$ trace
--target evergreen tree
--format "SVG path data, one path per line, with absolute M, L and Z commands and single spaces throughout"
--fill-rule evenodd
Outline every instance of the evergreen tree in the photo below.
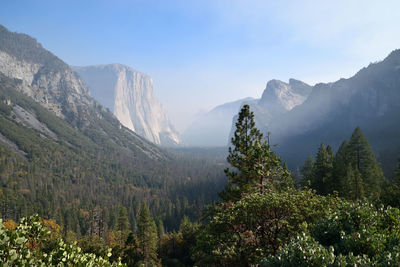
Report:
M 400 186 L 400 159 L 399 157 L 398 162 L 393 173 L 392 182 L 394 184 L 398 186 Z
M 313 173 L 314 163 L 315 165 L 314 159 L 312 156 L 311 154 L 306 160 L 303 166 L 300 171 L 301 175 L 301 187 L 308 186 L 308 183 L 311 181 Z
M 239 113 L 238 119 L 234 136 L 231 141 L 233 146 L 229 147 L 229 154 L 227 158 L 228 163 L 234 168 L 230 169 L 228 168 L 224 171 L 228 177 L 228 186 L 220 195 L 225 201 L 230 200 L 236 201 L 244 194 L 257 191 L 261 193 L 271 190 L 288 187 L 292 185 L 292 181 L 289 172 L 283 168 L 279 157 L 271 150 L 268 142 L 263 139 L 263 134 L 255 127 L 254 114 L 250 110 L 249 105 L 244 105 Z
M 321 144 L 316 156 L 316 160 L 314 165 L 311 183 L 311 187 L 316 190 L 319 194 L 326 195 L 333 192 L 332 188 L 333 180 L 332 182 L 333 170 L 333 155 L 332 148 L 328 145 L 326 149 L 324 145 L 325 144 Z
M 346 193 L 345 192 L 345 197 L 352 200 L 357 200 L 361 199 L 364 195 L 364 186 L 362 178 L 360 173 L 356 167 L 355 169 L 349 164 L 347 168 L 346 169 L 347 173 L 346 174 L 346 188 L 348 189 Z
M 334 155 L 332 147 L 329 145 L 327 145 L 326 150 L 331 160 L 332 158 L 333 160 L 333 153 Z
M 158 237 L 161 238 L 165 233 L 164 227 L 163 223 L 161 219 L 158 219 L 157 224 L 157 229 Z
M 382 195 L 382 201 L 385 205 L 389 205 L 393 207 L 400 207 L 400 157 L 396 166 L 394 170 L 392 178 L 391 183 L 386 183 L 384 187 L 384 192 Z
M 336 154 L 334 158 L 333 169 L 334 177 L 333 190 L 339 192 L 339 196 L 343 196 L 347 195 L 347 191 L 348 191 L 347 187 L 348 185 L 346 179 L 348 172 L 347 174 L 347 169 L 350 162 L 348 152 L 348 148 L 349 144 L 347 140 L 343 141 Z
M 185 265 L 186 266 L 193 266 L 194 263 L 191 258 L 192 250 L 194 247 L 196 243 L 196 236 L 199 230 L 200 226 L 200 225 L 196 223 L 192 223 L 188 218 L 186 215 L 182 220 L 180 226 L 179 231 L 182 235 L 183 241 L 183 247 L 182 251 L 184 256 L 181 260 Z
M 377 198 L 380 196 L 381 188 L 385 180 L 383 173 L 379 165 L 376 160 L 368 141 L 367 140 L 359 127 L 357 127 L 354 131 L 350 139 L 348 149 L 348 153 L 349 159 L 353 169 L 357 169 L 360 173 L 362 179 L 365 186 L 365 192 L 368 196 L 372 196 L 373 198 Z
M 128 216 L 127 211 L 125 207 L 121 207 L 119 211 L 119 213 L 117 221 L 116 230 L 121 231 L 126 231 L 130 229 L 130 225 Z
M 136 238 L 132 232 L 130 232 L 125 243 L 125 247 L 123 252 L 122 261 L 128 266 L 137 266 L 138 263 L 142 260 L 142 256 L 138 251 L 138 246 Z
M 157 246 L 158 240 L 157 233 L 157 229 L 156 225 L 154 221 L 151 217 L 147 204 L 143 203 L 140 211 L 138 225 L 138 234 L 139 248 L 140 248 L 145 266 L 150 266 L 157 265 L 158 261 L 157 254 Z

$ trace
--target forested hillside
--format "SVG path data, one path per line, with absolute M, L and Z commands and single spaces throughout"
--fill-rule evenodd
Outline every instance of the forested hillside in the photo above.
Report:
M 130 130 L 122 126 L 115 116 L 91 97 L 85 85 L 66 63 L 45 49 L 34 39 L 27 35 L 11 32 L 0 25 L 0 132 L 1 166 L 0 170 L 1 184 L 1 216 L 5 219 L 17 220 L 21 217 L 37 213 L 42 217 L 55 219 L 63 228 L 65 233 L 71 230 L 82 236 L 92 230 L 95 220 L 98 234 L 104 234 L 115 226 L 120 210 L 125 206 L 132 230 L 136 228 L 136 221 L 140 206 L 143 201 L 147 203 L 152 214 L 164 223 L 166 230 L 176 229 L 185 214 L 193 219 L 198 219 L 202 208 L 207 204 L 217 199 L 216 193 L 223 185 L 225 179 L 222 173 L 223 166 L 214 161 L 206 160 L 202 158 L 194 159 L 186 155 L 178 156 L 145 140 Z
M 3 218 L 17 220 L 21 217 L 36 213 L 46 218 L 54 219 L 63 226 L 64 231 L 72 230 L 80 234 L 87 233 L 94 218 L 93 211 L 98 208 L 102 213 L 96 218 L 102 222 L 104 232 L 115 225 L 121 207 L 127 208 L 130 223 L 134 230 L 139 207 L 143 201 L 147 202 L 152 213 L 163 222 L 166 228 L 170 230 L 178 227 L 183 214 L 197 220 L 204 206 L 216 199 L 216 193 L 223 186 L 224 180 L 221 167 L 210 161 L 175 155 L 158 148 L 157 158 L 149 157 L 143 152 L 137 149 L 135 155 L 128 149 L 123 149 L 112 140 L 108 140 L 94 129 L 81 132 L 14 89 L 21 81 L 0 75 L 0 141 L 1 159 L 0 163 L 1 191 L 1 214 Z M 122 128 L 113 130 L 122 136 L 132 133 Z

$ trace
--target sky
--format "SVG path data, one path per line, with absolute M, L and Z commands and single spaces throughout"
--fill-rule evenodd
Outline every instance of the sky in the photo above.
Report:
M 28 34 L 35 38 L 46 48 L 70 65 L 80 66 L 115 63 L 124 64 L 153 77 L 155 94 L 165 107 L 172 122 L 179 132 L 183 132 L 197 116 L 220 104 L 248 97 L 260 98 L 268 80 L 275 79 L 286 81 L 290 78 L 296 78 L 312 85 L 319 82 L 330 82 L 353 75 L 364 66 L 383 59 L 393 50 L 400 48 L 400 0 L 365 1 L 339 0 L 334 1 L 308 0 L 299 1 L 223 0 L 85 0 L 2 0 L 0 11 L 0 23 L 12 31 Z

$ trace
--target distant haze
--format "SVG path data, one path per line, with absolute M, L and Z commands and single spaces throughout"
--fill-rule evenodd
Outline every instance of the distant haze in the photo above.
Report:
M 287 80 L 292 77 L 308 83 L 335 81 L 341 77 L 349 77 L 362 67 L 383 58 L 391 51 L 400 47 L 400 1 L 297 1 L 223 0 L 187 1 L 178 0 L 168 1 L 151 0 L 147 1 L 132 0 L 98 1 L 35 1 L 23 0 L 18 1 L 4 1 L 0 10 L 0 23 L 12 31 L 26 33 L 38 39 L 44 46 L 69 64 L 79 66 L 116 63 L 125 64 L 151 76 L 154 82 L 154 93 L 166 108 L 173 124 L 181 132 L 189 126 L 200 111 L 209 110 L 217 105 L 247 97 L 260 98 L 267 81 L 273 79 Z

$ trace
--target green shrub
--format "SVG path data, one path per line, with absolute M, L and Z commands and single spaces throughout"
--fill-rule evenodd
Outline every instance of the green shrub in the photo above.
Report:
M 94 254 L 83 253 L 80 247 L 75 244 L 77 243 L 67 244 L 60 237 L 57 241 L 57 246 L 47 254 L 43 250 L 44 245 L 48 242 L 51 237 L 51 233 L 42 223 L 38 215 L 22 219 L 15 230 L 9 230 L 5 229 L 2 220 L 0 220 L 0 262 L 2 262 L 2 266 L 122 266 L 121 261 L 110 263 L 108 258 L 112 256 L 110 248 L 105 257 L 99 257 Z

